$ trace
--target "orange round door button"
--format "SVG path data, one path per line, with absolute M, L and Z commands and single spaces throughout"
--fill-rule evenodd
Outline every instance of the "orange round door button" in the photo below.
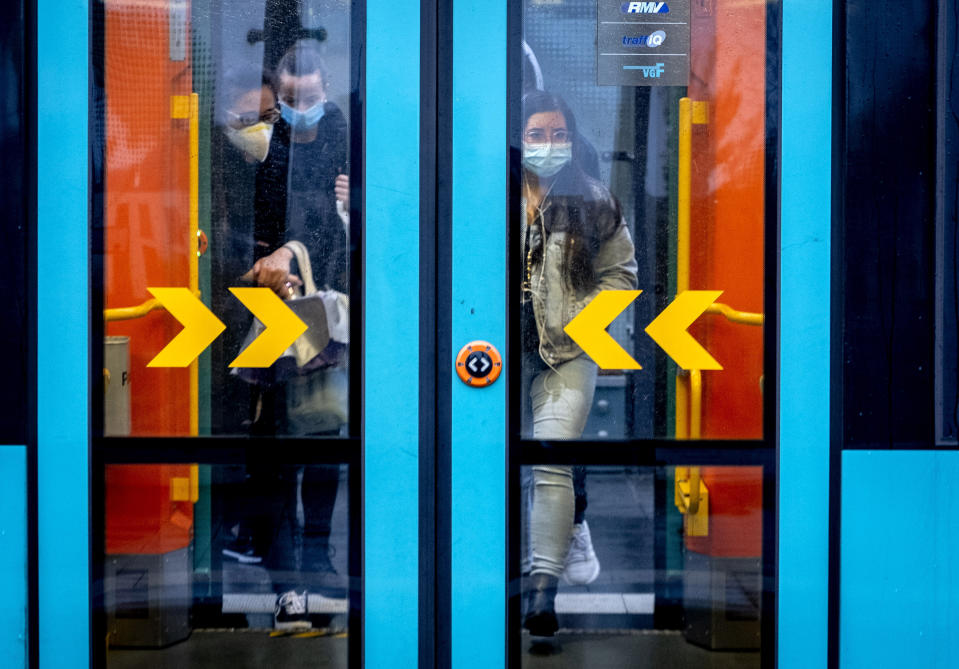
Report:
M 460 350 L 456 358 L 456 371 L 461 381 L 468 385 L 476 387 L 488 386 L 497 380 L 502 370 L 502 358 L 498 350 L 492 345 L 486 341 L 478 340 L 469 343 Z

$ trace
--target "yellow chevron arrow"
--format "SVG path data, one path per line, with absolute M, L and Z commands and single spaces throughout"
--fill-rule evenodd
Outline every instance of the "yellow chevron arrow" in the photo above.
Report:
M 225 328 L 224 324 L 206 307 L 194 293 L 187 288 L 178 287 L 146 288 L 185 328 L 171 341 L 148 363 L 147 367 L 187 367 L 214 341 Z
M 247 346 L 229 366 L 249 368 L 256 367 L 270 367 L 294 341 L 308 329 L 307 325 L 287 307 L 279 297 L 269 288 L 232 288 L 228 289 L 265 325 L 265 330 L 252 342 Z
M 687 290 L 678 295 L 670 305 L 645 328 L 646 332 L 676 363 L 681 368 L 687 370 L 722 370 L 721 366 L 686 330 L 724 291 Z
M 599 293 L 584 309 L 565 326 L 564 330 L 567 335 L 582 348 L 585 353 L 603 369 L 642 369 L 638 362 L 634 359 L 607 333 L 606 329 L 618 315 L 628 307 L 642 291 L 638 290 L 604 290 Z

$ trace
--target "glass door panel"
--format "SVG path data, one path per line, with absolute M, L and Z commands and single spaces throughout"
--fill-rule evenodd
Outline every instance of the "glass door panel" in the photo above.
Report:
M 174 436 L 267 434 L 339 436 L 351 433 L 349 387 L 350 295 L 357 280 L 350 220 L 350 10 L 342 3 L 250 0 L 242 4 L 204 0 L 162 3 L 152 12 L 130 3 L 105 0 L 99 34 L 103 48 L 101 129 L 103 136 L 103 298 L 107 356 L 105 418 L 108 436 Z M 271 336 L 250 348 L 265 327 L 275 327 Z
M 524 421 L 523 438 L 578 439 L 761 439 L 763 435 L 763 366 L 767 12 L 764 4 L 724 6 L 722 2 L 635 3 L 579 2 L 558 4 L 532 1 L 523 4 L 522 119 L 514 148 L 525 156 L 520 207 L 526 207 L 530 232 L 520 231 L 523 383 L 576 358 L 593 362 L 580 372 L 591 376 L 580 417 L 573 430 L 544 436 L 537 433 L 535 421 Z M 561 136 L 551 143 L 538 126 L 556 105 L 566 110 Z M 570 159 L 570 167 L 553 174 L 543 162 Z M 607 291 L 591 310 L 585 308 L 603 291 Z
M 483 545 L 494 530 L 507 543 L 507 667 L 772 666 L 776 465 L 772 426 L 776 339 L 763 325 L 776 306 L 776 275 L 765 259 L 776 232 L 778 109 L 766 102 L 778 99 L 779 5 L 712 2 L 552 2 L 530 0 L 507 8 L 506 17 L 474 7 L 454 7 L 453 112 L 453 350 L 477 338 L 504 349 L 506 388 L 453 385 L 453 661 L 455 666 L 492 666 L 493 655 L 471 656 L 464 631 L 498 602 L 475 595 L 475 583 L 496 573 L 490 564 L 456 547 Z M 505 271 L 490 257 L 477 267 L 477 238 L 503 235 Z M 479 46 L 465 37 L 473 32 L 505 34 L 508 59 L 502 71 L 495 40 Z M 507 81 L 507 126 L 499 123 L 497 76 Z M 486 147 L 499 143 L 508 178 L 504 184 Z M 498 486 L 505 485 L 507 528 L 496 526 Z M 475 206 L 493 193 L 507 201 L 506 213 Z M 505 482 L 495 469 L 506 455 Z M 505 274 L 505 300 L 498 300 Z M 496 432 L 502 415 L 506 434 Z
M 174 0 L 152 3 L 103 0 L 94 6 L 94 177 L 103 190 L 94 207 L 94 333 L 103 343 L 95 360 L 93 465 L 95 597 L 97 666 L 358 666 L 360 633 L 360 433 L 361 192 L 350 170 L 361 150 L 355 104 L 362 61 L 351 45 L 363 25 L 361 4 L 316 0 Z

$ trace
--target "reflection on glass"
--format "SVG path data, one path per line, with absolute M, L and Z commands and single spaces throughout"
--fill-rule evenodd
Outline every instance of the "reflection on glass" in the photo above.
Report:
M 521 526 L 522 610 L 524 630 L 521 643 L 523 667 L 603 666 L 611 669 L 695 666 L 753 669 L 760 667 L 760 628 L 763 614 L 762 545 L 762 468 L 733 466 L 643 467 L 576 467 L 564 478 L 559 467 L 541 465 L 520 469 L 524 485 Z M 564 488 L 573 499 L 563 519 L 547 510 L 542 498 L 557 494 L 556 488 Z
M 656 3 L 587 2 L 555 3 L 528 0 L 523 9 L 523 110 L 521 116 L 522 187 L 517 276 L 522 276 L 523 436 L 528 439 L 589 440 L 641 438 L 760 439 L 763 435 L 763 344 L 766 7 L 761 3 L 680 3 L 660 12 Z M 722 291 L 716 302 L 695 316 L 688 332 L 723 369 L 682 369 L 645 330 L 687 290 Z M 642 290 L 607 319 L 592 316 L 593 342 L 569 334 L 566 328 L 603 291 Z M 563 404 L 564 428 L 549 428 L 549 402 Z M 603 362 L 606 353 L 619 360 Z
M 349 127 L 344 111 L 350 96 L 349 3 L 329 0 L 293 0 L 281 2 L 204 0 L 192 3 L 189 11 L 145 12 L 122 0 L 105 2 L 102 115 L 105 246 L 104 293 L 107 345 L 125 339 L 124 370 L 106 368 L 108 394 L 122 388 L 126 400 L 106 402 L 106 434 L 132 436 L 226 434 L 341 435 L 347 430 L 350 266 Z M 190 352 L 177 366 L 155 363 L 156 357 L 184 329 L 197 321 L 177 322 L 176 307 L 148 289 L 178 287 L 200 296 L 194 310 L 211 312 L 226 328 L 205 349 Z M 244 358 L 266 326 L 251 315 L 254 304 L 233 288 L 257 288 L 271 293 L 308 328 L 269 355 L 265 367 Z
M 312 657 L 315 666 L 347 666 L 346 631 L 348 607 L 348 541 L 347 468 L 336 465 L 312 466 L 281 466 L 265 461 L 244 466 L 150 465 L 108 465 L 106 472 L 106 549 L 103 589 L 109 648 L 107 658 L 109 667 L 218 666 L 228 656 L 232 667 L 286 666 L 286 662 Z M 310 646 L 291 646 L 271 637 L 308 638 L 317 640 Z

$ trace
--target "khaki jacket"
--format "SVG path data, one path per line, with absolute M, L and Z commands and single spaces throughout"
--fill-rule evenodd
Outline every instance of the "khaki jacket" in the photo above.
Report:
M 529 248 L 538 251 L 541 247 L 544 252 L 535 254 L 536 260 L 530 264 L 530 293 L 539 339 L 539 354 L 548 365 L 556 365 L 581 355 L 583 350 L 565 334 L 564 327 L 602 290 L 630 290 L 636 287 L 638 269 L 631 235 L 617 203 L 602 184 L 589 179 L 590 196 L 594 201 L 584 208 L 589 214 L 586 222 L 595 226 L 595 237 L 598 248 L 593 259 L 595 286 L 578 290 L 572 285 L 564 270 L 567 229 L 565 198 L 546 199 L 541 208 L 542 214 L 529 223 Z M 525 222 L 521 238 L 526 239 Z

